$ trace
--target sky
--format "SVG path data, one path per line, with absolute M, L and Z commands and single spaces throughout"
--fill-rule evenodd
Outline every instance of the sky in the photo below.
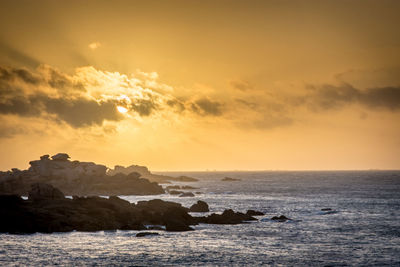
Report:
M 0 169 L 27 168 L 29 162 L 45 154 L 68 153 L 73 160 L 92 161 L 109 166 L 139 164 L 155 171 L 183 170 L 325 170 L 400 169 L 400 1 L 371 1 L 367 0 L 341 1 L 254 1 L 193 1 L 189 0 L 149 1 L 41 1 L 2 0 L 0 4 Z

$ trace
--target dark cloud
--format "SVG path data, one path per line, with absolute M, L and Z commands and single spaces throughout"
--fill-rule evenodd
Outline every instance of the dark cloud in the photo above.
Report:
M 72 78 L 58 70 L 53 68 L 46 65 L 42 65 L 41 70 L 46 73 L 46 80 L 47 82 L 51 87 L 60 91 L 64 91 L 72 89 L 83 90 L 81 91 L 85 90 L 83 84 L 75 82 Z
M 25 69 L 21 68 L 9 68 L 1 67 L 0 65 L 0 81 L 4 81 L 7 82 L 17 80 L 21 80 L 26 83 L 35 85 L 39 84 L 42 80 L 41 78 L 29 71 Z
M 307 105 L 313 109 L 330 109 L 339 108 L 344 105 L 356 103 L 371 108 L 385 109 L 394 111 L 400 109 L 400 87 L 391 87 L 371 88 L 363 90 L 358 89 L 349 84 L 345 83 L 339 86 L 329 85 L 324 85 L 319 87 L 311 86 L 308 88 L 311 90 L 309 94 L 301 100 L 307 103 Z
M 185 106 L 184 103 L 177 99 L 171 99 L 166 102 L 168 106 L 173 107 L 171 108 L 176 108 L 177 110 L 177 111 L 181 112 L 185 110 Z
M 111 120 L 116 121 L 122 119 L 116 108 L 116 103 L 111 101 L 101 102 L 84 98 L 71 99 L 63 98 L 53 98 L 41 93 L 37 93 L 29 96 L 18 95 L 16 91 L 15 95 L 8 94 L 0 100 L 0 113 L 5 115 L 9 114 L 22 116 L 25 117 L 37 117 L 47 114 L 54 115 L 57 120 L 63 121 L 74 127 L 82 127 L 96 125 L 102 125 L 104 120 Z
M 158 106 L 151 98 L 149 99 L 133 99 L 132 110 L 136 111 L 140 116 L 148 116 L 152 114 L 152 112 L 158 108 Z
M 222 115 L 222 104 L 219 102 L 210 100 L 206 98 L 202 98 L 192 103 L 192 110 L 196 113 L 202 115 L 207 115 L 218 116 Z

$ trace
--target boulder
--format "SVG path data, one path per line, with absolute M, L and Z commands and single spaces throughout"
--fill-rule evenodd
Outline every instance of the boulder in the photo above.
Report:
M 64 199 L 65 197 L 63 193 L 58 189 L 49 184 L 41 183 L 34 183 L 36 184 L 32 184 L 31 189 L 28 194 L 28 199 L 34 201 L 39 200 L 50 199 L 48 200 L 59 199 Z
M 207 203 L 203 201 L 199 200 L 199 201 L 191 206 L 189 210 L 191 212 L 207 212 L 209 211 L 209 207 Z

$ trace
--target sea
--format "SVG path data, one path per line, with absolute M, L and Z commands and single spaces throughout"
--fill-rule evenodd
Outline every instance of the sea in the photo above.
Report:
M 258 217 L 258 221 L 236 225 L 215 225 L 201 224 L 194 227 L 196 231 L 182 232 L 171 232 L 159 231 L 159 236 L 136 237 L 137 231 L 121 231 L 79 232 L 44 234 L 40 233 L 25 235 L 0 234 L 0 266 L 7 266 L 218 266 L 400 266 L 400 171 L 262 171 L 258 172 L 187 172 L 163 173 L 169 175 L 183 175 L 198 178 L 198 182 L 174 184 L 195 186 L 199 189 L 189 190 L 198 193 L 193 197 L 182 197 L 165 194 L 156 196 L 121 196 L 133 203 L 141 200 L 160 199 L 182 203 L 187 208 L 199 200 L 206 201 L 210 207 L 210 213 L 219 213 L 226 209 L 244 212 L 250 209 L 261 211 L 266 215 Z M 270 217 L 284 215 L 292 220 L 281 222 L 272 221 Z M 225 177 L 237 178 L 241 180 L 228 182 L 220 181 Z M 201 216 L 193 212 L 192 216 Z

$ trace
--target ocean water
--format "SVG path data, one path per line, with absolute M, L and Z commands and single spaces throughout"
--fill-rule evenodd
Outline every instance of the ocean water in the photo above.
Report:
M 159 231 L 160 235 L 141 238 L 134 237 L 138 231 L 112 231 L 19 235 L 0 234 L 0 266 L 25 265 L 46 265 L 103 266 L 118 265 L 141 266 L 257 266 L 264 265 L 287 266 L 400 266 L 400 171 L 282 172 L 221 172 L 167 173 L 171 175 L 186 175 L 199 178 L 200 182 L 190 183 L 175 183 L 194 186 L 200 189 L 190 190 L 203 192 L 192 198 L 182 198 L 168 195 L 152 196 L 123 196 L 132 202 L 157 198 L 178 202 L 188 207 L 198 200 L 203 200 L 208 203 L 212 212 L 221 212 L 228 207 L 237 211 L 253 209 L 265 212 L 265 216 L 258 217 L 260 221 L 238 225 L 211 225 L 201 224 L 195 227 L 195 231 L 178 233 Z M 284 215 L 294 220 L 282 223 L 271 221 L 270 218 L 276 215 Z M 224 176 L 242 179 L 235 182 L 221 182 Z M 335 212 L 328 213 L 320 211 L 324 208 L 331 208 Z

